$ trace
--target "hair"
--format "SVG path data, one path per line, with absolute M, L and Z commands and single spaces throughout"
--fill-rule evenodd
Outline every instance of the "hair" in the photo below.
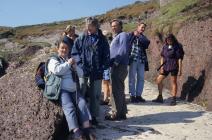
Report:
M 117 19 L 113 19 L 110 23 L 111 26 L 113 22 L 117 22 L 121 27 L 122 30 L 123 26 L 123 22 L 121 20 Z
M 75 26 L 69 25 L 68 25 L 65 30 L 64 32 L 67 36 L 68 32 L 70 32 L 71 30 L 75 30 Z
M 169 38 L 173 43 L 173 45 L 179 45 L 180 44 L 176 38 L 173 34 L 168 34 L 165 39 L 165 44 L 167 45 L 168 44 L 167 41 Z
M 97 29 L 101 27 L 100 26 L 98 20 L 94 17 L 89 17 L 85 19 L 85 21 L 86 25 L 90 25 L 88 24 L 95 26 Z
M 147 24 L 143 22 L 138 22 L 138 26 L 142 25 L 143 24 L 146 28 Z
M 60 39 L 55 42 L 55 44 L 57 47 L 58 48 L 59 48 L 61 43 L 67 44 L 66 40 L 65 42 L 62 36 Z

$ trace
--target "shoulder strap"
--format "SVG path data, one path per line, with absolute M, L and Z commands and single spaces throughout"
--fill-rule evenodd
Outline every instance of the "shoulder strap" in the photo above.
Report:
M 60 62 L 62 61 L 60 57 L 57 55 L 52 55 L 47 61 L 45 64 L 45 74 L 46 76 L 49 72 L 48 69 L 48 65 L 51 58 L 52 59 L 56 60 Z

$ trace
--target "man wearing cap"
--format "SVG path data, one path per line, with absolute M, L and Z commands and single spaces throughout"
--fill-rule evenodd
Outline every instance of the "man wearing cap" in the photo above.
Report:
M 125 89 L 124 82 L 128 72 L 127 69 L 129 61 L 129 39 L 128 34 L 122 31 L 122 22 L 116 19 L 111 22 L 111 24 L 112 30 L 114 34 L 114 37 L 110 45 L 110 56 L 111 70 L 112 90 L 111 98 L 112 110 L 112 114 L 107 114 L 105 117 L 106 120 L 110 120 L 112 121 L 117 120 L 121 120 L 126 119 L 127 108 L 125 100 L 125 96 L 124 87 Z
M 92 117 L 92 122 L 93 126 L 98 124 L 96 117 L 98 117 L 99 113 L 99 109 L 101 90 L 101 82 L 103 78 L 103 72 L 109 68 L 110 58 L 109 45 L 106 38 L 104 36 L 99 28 L 99 24 L 97 19 L 92 17 L 90 17 L 86 19 L 86 29 L 84 33 L 76 39 L 72 51 L 72 55 L 78 65 L 82 65 L 82 68 L 84 72 L 84 77 L 80 79 L 80 86 L 82 95 L 85 97 L 85 92 L 90 98 L 89 102 L 90 106 L 90 109 Z

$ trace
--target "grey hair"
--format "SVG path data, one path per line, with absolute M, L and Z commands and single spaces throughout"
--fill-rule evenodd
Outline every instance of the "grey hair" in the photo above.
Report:
M 89 25 L 90 24 L 96 27 L 96 28 L 100 28 L 100 26 L 98 20 L 94 17 L 89 17 L 85 19 L 86 25 Z

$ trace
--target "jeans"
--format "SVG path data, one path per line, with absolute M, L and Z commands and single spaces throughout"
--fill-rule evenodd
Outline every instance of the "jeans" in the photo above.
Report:
M 130 96 L 141 96 L 143 91 L 144 85 L 144 69 L 145 71 L 144 67 L 145 67 L 144 63 L 142 63 L 138 61 L 134 61 L 130 64 L 129 69 L 129 88 Z
M 76 92 L 70 92 L 63 90 L 61 90 L 61 94 L 59 100 L 59 101 L 61 105 L 67 121 L 68 125 L 70 131 L 76 128 L 79 128 L 80 124 L 84 124 L 83 123 L 90 120 L 90 113 L 87 106 L 85 101 L 81 96 L 80 94 L 76 94 Z

